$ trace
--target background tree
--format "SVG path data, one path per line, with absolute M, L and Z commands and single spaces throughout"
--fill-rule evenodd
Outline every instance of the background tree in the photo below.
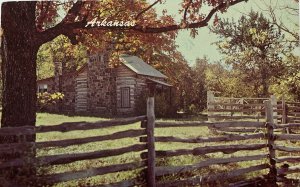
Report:
M 292 54 L 290 54 L 285 57 L 284 61 L 286 65 L 286 70 L 285 74 L 280 78 L 282 79 L 277 79 L 275 83 L 270 87 L 271 92 L 275 94 L 278 97 L 276 98 L 280 98 L 284 97 L 286 99 L 284 100 L 293 101 L 300 101 L 300 71 L 299 73 L 300 65 L 300 57 Z
M 37 78 L 40 79 L 50 77 L 54 75 L 54 62 L 61 62 L 62 66 L 62 73 L 74 72 L 74 71 L 78 70 L 81 66 L 87 62 L 87 51 L 85 46 L 81 44 L 72 45 L 67 37 L 60 35 L 52 41 L 44 44 L 40 48 L 37 55 Z
M 270 17 L 270 20 L 272 24 L 276 26 L 279 30 L 283 32 L 287 35 L 286 40 L 287 42 L 291 42 L 294 44 L 299 46 L 300 37 L 299 34 L 299 21 L 294 21 L 299 19 L 299 0 L 286 1 L 272 0 L 264 0 L 262 4 L 259 8 Z M 296 17 L 298 19 L 293 19 Z M 288 20 L 288 23 L 287 21 L 283 20 Z
M 239 71 L 242 80 L 251 84 L 257 96 L 266 97 L 269 95 L 269 86 L 275 78 L 277 78 L 283 75 L 285 71 L 285 66 L 283 60 L 282 54 L 288 53 L 291 49 L 291 46 L 285 46 L 283 42 L 284 35 L 273 26 L 268 19 L 267 19 L 261 14 L 251 11 L 248 16 L 242 16 L 237 22 L 233 21 L 225 20 L 219 22 L 216 27 L 212 28 L 211 30 L 218 35 L 221 40 L 216 43 L 221 53 L 226 54 L 226 63 L 232 65 L 232 68 Z
M 241 73 L 237 70 L 232 69 L 230 66 L 223 63 L 216 61 L 218 62 L 214 62 L 208 63 L 205 73 L 205 82 L 206 90 L 214 91 L 214 92 L 218 93 L 219 96 L 228 97 L 250 97 L 254 96 L 253 90 L 252 87 L 241 79 L 240 76 Z
M 194 87 L 193 85 L 194 93 L 194 103 L 196 107 L 199 111 L 201 111 L 206 108 L 207 102 L 207 90 L 206 81 L 207 83 L 206 77 L 206 73 L 208 69 L 209 64 L 207 57 L 203 57 L 202 59 L 198 58 L 198 60 L 197 58 L 195 64 L 192 68 L 194 76 Z

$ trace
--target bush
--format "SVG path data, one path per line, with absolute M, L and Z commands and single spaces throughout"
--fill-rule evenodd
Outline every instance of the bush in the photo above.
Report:
M 175 117 L 176 115 L 177 109 L 177 105 L 170 105 L 169 98 L 168 94 L 164 93 L 157 93 L 155 96 L 155 116 L 158 117 Z M 146 94 L 139 97 L 139 99 L 137 101 L 135 109 L 136 109 L 136 113 L 139 115 L 144 115 L 146 114 L 147 104 L 147 96 Z
M 146 115 L 147 107 L 147 95 L 145 94 L 141 95 L 139 95 L 141 96 L 137 99 L 135 107 L 135 111 L 137 115 Z
M 170 117 L 169 115 L 170 105 L 164 94 L 159 94 L 155 96 L 155 115 L 158 117 Z
M 41 111 L 45 110 L 46 109 L 52 108 L 56 106 L 58 102 L 62 100 L 64 96 L 65 95 L 59 92 L 51 93 L 45 92 L 43 93 L 38 93 L 37 98 L 37 102 L 38 110 Z
M 199 113 L 199 109 L 197 108 L 195 104 L 191 104 L 188 109 L 188 113 L 191 114 L 195 114 Z

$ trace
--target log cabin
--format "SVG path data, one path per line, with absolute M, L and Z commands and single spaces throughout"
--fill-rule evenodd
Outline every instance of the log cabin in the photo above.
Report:
M 63 100 L 55 107 L 51 109 L 54 112 L 69 114 L 84 114 L 102 116 L 130 116 L 137 115 L 138 108 L 137 107 L 138 100 L 146 95 L 150 84 L 162 87 L 171 87 L 171 85 L 166 82 L 168 76 L 166 76 L 138 57 L 125 54 L 119 55 L 120 65 L 116 67 L 109 67 L 109 57 L 108 53 L 97 53 L 99 54 L 89 55 L 88 62 L 75 72 L 62 74 L 61 65 L 60 63 L 55 63 L 55 72 L 53 77 L 40 80 L 37 83 L 37 92 L 47 92 L 49 93 L 60 92 L 64 94 Z

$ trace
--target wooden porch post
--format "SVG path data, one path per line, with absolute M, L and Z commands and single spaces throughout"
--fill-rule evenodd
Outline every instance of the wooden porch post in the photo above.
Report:
M 156 186 L 155 175 L 155 140 L 154 135 L 155 119 L 154 102 L 155 90 L 156 84 L 151 84 L 153 83 L 149 84 L 148 83 L 149 92 L 149 96 L 147 100 L 147 126 L 146 130 L 147 134 L 147 146 L 148 150 L 147 161 L 147 186 L 150 187 L 154 187 Z

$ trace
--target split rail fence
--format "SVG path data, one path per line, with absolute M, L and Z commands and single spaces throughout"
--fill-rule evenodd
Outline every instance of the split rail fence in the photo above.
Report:
M 69 146 L 86 144 L 93 142 L 100 142 L 110 140 L 120 140 L 126 138 L 132 138 L 147 135 L 147 130 L 143 128 L 137 129 L 132 129 L 105 135 L 81 138 L 50 141 L 30 143 L 22 141 L 26 135 L 54 132 L 69 133 L 73 131 L 102 130 L 113 127 L 118 127 L 147 120 L 146 116 L 138 116 L 140 117 L 135 117 L 117 120 L 95 122 L 95 123 L 78 122 L 72 123 L 65 123 L 60 125 L 46 126 L 30 127 L 0 128 L 0 136 L 16 135 L 20 141 L 19 143 L 4 144 L 0 144 L 0 154 L 13 154 L 17 152 L 23 153 L 30 148 L 35 149 L 40 149 L 62 147 L 64 148 Z M 69 154 L 63 154 L 40 156 L 33 159 L 23 158 L 19 158 L 3 161 L 0 160 L 0 171 L 4 171 L 10 168 L 21 168 L 29 164 L 33 164 L 37 167 L 60 165 L 71 163 L 78 161 L 95 159 L 111 157 L 121 155 L 125 153 L 147 151 L 147 143 L 140 143 L 137 138 L 137 143 L 116 149 L 103 149 L 91 152 L 84 152 Z M 116 163 L 101 167 L 95 167 L 83 170 L 71 171 L 46 175 L 39 175 L 26 179 L 30 186 L 49 186 L 62 182 L 82 179 L 95 176 L 124 171 L 136 170 L 147 166 L 147 161 L 140 159 L 133 162 L 120 164 Z M 143 184 L 143 181 L 139 181 L 139 179 L 133 178 L 133 179 L 122 181 L 112 184 L 95 185 L 98 186 L 133 186 Z M 20 186 L 15 184 L 11 184 L 2 177 L 1 184 L 9 186 Z
M 144 176 L 125 180 L 110 184 L 98 184 L 93 186 L 153 186 L 192 186 L 225 181 L 253 172 L 260 172 L 266 176 L 262 180 L 270 183 L 296 181 L 288 179 L 286 175 L 300 172 L 300 168 L 297 164 L 300 160 L 300 145 L 292 142 L 300 140 L 300 134 L 284 134 L 275 132 L 275 129 L 300 128 L 300 123 L 275 124 L 273 107 L 270 99 L 264 102 L 265 121 L 240 121 L 208 122 L 186 121 L 164 122 L 156 121 L 154 113 L 154 98 L 150 97 L 147 101 L 147 115 L 138 117 L 92 123 L 80 122 L 49 126 L 5 128 L 0 128 L 0 136 L 13 135 L 19 137 L 20 142 L 8 144 L 0 144 L 0 153 L 12 153 L 25 151 L 30 147 L 36 149 L 48 147 L 64 147 L 108 140 L 120 140 L 131 137 L 137 138 L 137 143 L 116 149 L 107 149 L 90 152 L 40 156 L 33 158 L 17 158 L 0 162 L 0 170 L 5 170 L 14 167 L 23 167 L 30 163 L 38 167 L 73 163 L 77 161 L 111 157 L 131 152 L 140 153 L 140 157 L 133 162 L 127 163 L 115 163 L 105 166 L 45 175 L 37 175 L 31 179 L 39 182 L 33 182 L 42 186 L 51 185 L 63 182 L 125 171 L 140 169 Z M 66 133 L 81 130 L 102 130 L 108 128 L 131 124 L 141 122 L 140 128 L 127 130 L 101 136 L 30 143 L 21 141 L 24 135 L 29 135 L 50 132 L 59 132 Z M 219 136 L 207 137 L 202 137 L 199 131 L 199 137 L 186 137 L 166 136 L 155 136 L 154 130 L 169 128 L 171 132 L 173 128 L 195 128 L 193 127 L 224 128 L 229 128 L 229 132 L 233 133 Z M 178 156 L 191 156 L 197 158 L 202 157 L 200 163 L 173 165 L 167 164 L 161 164 L 160 160 Z M 217 165 L 235 164 L 241 162 L 252 162 L 246 168 L 238 165 L 231 170 L 220 172 L 211 172 L 203 174 L 202 169 Z M 193 148 L 161 150 L 157 148 L 160 143 L 180 143 L 189 145 L 194 144 Z M 234 129 L 239 127 L 248 128 L 260 128 L 264 131 L 246 133 L 234 133 Z M 232 186 L 244 186 L 247 182 L 231 182 L 225 185 Z M 241 155 L 234 154 L 240 151 L 249 151 Z M 222 152 L 222 156 L 213 154 Z M 2 185 L 9 181 L 2 180 Z M 283 163 L 290 163 L 279 166 Z M 209 143 L 219 143 L 217 145 Z
M 300 123 L 300 102 L 287 102 L 283 97 L 282 100 L 277 100 L 273 94 L 270 98 L 244 98 L 222 97 L 216 97 L 212 91 L 208 91 L 207 96 L 207 103 L 208 117 L 209 121 L 216 121 L 241 120 L 245 120 L 264 121 L 266 117 L 264 101 L 270 100 L 272 104 L 273 108 L 273 116 L 275 120 L 274 122 L 275 124 L 279 123 L 283 124 L 288 123 Z

